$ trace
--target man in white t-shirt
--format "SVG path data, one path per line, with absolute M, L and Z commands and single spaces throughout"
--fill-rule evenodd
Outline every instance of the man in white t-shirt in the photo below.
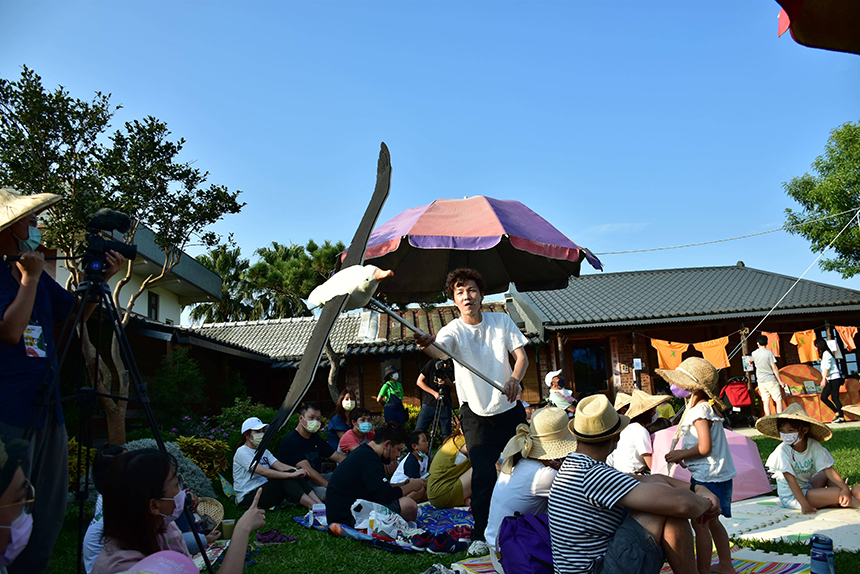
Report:
M 761 334 L 757 339 L 758 348 L 751 354 L 755 368 L 756 379 L 764 408 L 765 415 L 771 415 L 769 398 L 772 398 L 775 404 L 777 414 L 783 412 L 783 400 L 780 385 L 784 383 L 781 379 L 774 355 L 768 348 L 768 338 Z
M 473 543 L 469 554 L 486 553 L 486 546 L 483 542 L 496 475 L 495 464 L 508 440 L 515 434 L 517 425 L 526 422 L 524 406 L 516 399 L 522 389 L 521 382 L 529 364 L 524 347 L 528 341 L 506 313 L 482 313 L 481 308 L 486 285 L 480 273 L 471 269 L 461 268 L 449 273 L 446 282 L 446 291 L 459 310 L 461 316 L 440 329 L 435 338 L 429 334 L 416 338 L 416 344 L 433 358 L 441 358 L 445 355 L 429 345 L 434 341 L 449 349 L 486 376 L 504 386 L 504 394 L 478 377 L 455 361 L 455 383 L 460 405 L 461 422 L 472 467 L 472 507 L 475 523 L 471 537 Z M 509 366 L 512 355 L 515 362 L 513 369 Z

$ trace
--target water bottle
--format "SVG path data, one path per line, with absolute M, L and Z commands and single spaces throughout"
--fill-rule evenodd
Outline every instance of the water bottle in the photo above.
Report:
M 835 574 L 835 558 L 832 539 L 823 535 L 815 534 L 811 540 L 812 544 L 810 565 L 812 574 Z

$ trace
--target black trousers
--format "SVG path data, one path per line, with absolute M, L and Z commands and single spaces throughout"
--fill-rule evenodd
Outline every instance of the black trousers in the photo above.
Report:
M 475 525 L 471 535 L 472 540 L 484 540 L 484 532 L 488 521 L 491 498 L 497 477 L 495 464 L 508 441 L 515 435 L 517 424 L 526 423 L 525 409 L 518 400 L 516 405 L 507 411 L 493 416 L 480 416 L 473 413 L 467 404 L 463 404 L 460 411 L 462 427 L 472 467 L 472 493 L 471 502 Z
M 285 501 L 290 504 L 295 505 L 300 505 L 301 497 L 313 490 L 309 481 L 303 478 L 297 479 L 293 478 L 280 480 L 272 479 L 268 480 L 262 487 L 262 491 L 260 500 L 257 508 L 266 509 L 279 506 Z M 256 489 L 246 495 L 242 500 L 237 503 L 240 508 L 249 508 L 256 494 Z
M 844 416 L 842 410 L 842 404 L 839 396 L 844 380 L 843 378 L 829 379 L 823 387 L 820 396 L 822 402 L 835 413 L 839 416 Z

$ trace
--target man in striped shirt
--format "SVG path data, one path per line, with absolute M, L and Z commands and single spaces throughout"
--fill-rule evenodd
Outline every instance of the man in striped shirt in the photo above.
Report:
M 720 512 L 719 500 L 700 484 L 691 492 L 691 484 L 661 475 L 629 476 L 605 464 L 606 457 L 613 451 L 619 434 L 629 423 L 629 418 L 618 414 L 603 394 L 582 399 L 577 408 L 572 430 L 578 441 L 577 449 L 566 458 L 553 484 L 549 504 L 549 519 L 555 574 L 595 573 L 618 574 L 657 574 L 667 559 L 675 574 L 696 573 L 696 566 L 690 520 L 709 520 Z

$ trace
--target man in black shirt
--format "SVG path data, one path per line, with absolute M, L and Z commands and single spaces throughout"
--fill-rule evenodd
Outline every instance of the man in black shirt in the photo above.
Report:
M 345 459 L 345 455 L 339 452 L 334 451 L 328 443 L 316 434 L 320 429 L 322 416 L 318 406 L 311 402 L 301 407 L 298 426 L 282 440 L 277 453 L 277 460 L 298 467 L 304 468 L 308 474 L 307 478 L 313 483 L 315 492 L 321 501 L 325 501 L 326 491 L 328 484 L 327 476 L 322 474 L 322 463 L 325 459 L 338 464 Z
M 410 479 L 397 486 L 392 486 L 387 480 L 384 469 L 384 465 L 397 460 L 408 438 L 405 430 L 397 422 L 387 422 L 376 430 L 373 441 L 361 445 L 349 454 L 333 473 L 328 486 L 326 504 L 327 520 L 328 524 L 339 523 L 354 527 L 354 519 L 350 509 L 355 500 L 362 499 L 384 505 L 408 521 L 416 520 L 418 509 L 417 502 L 407 495 L 427 487 L 425 479 Z
M 453 365 L 450 359 L 430 359 L 421 371 L 417 381 L 417 386 L 423 390 L 422 407 L 416 425 L 416 430 L 427 431 L 429 439 L 430 428 L 435 416 L 440 397 L 441 399 L 440 427 L 439 431 L 442 441 L 451 434 L 452 412 L 450 394 L 454 384 L 452 380 L 453 374 Z

